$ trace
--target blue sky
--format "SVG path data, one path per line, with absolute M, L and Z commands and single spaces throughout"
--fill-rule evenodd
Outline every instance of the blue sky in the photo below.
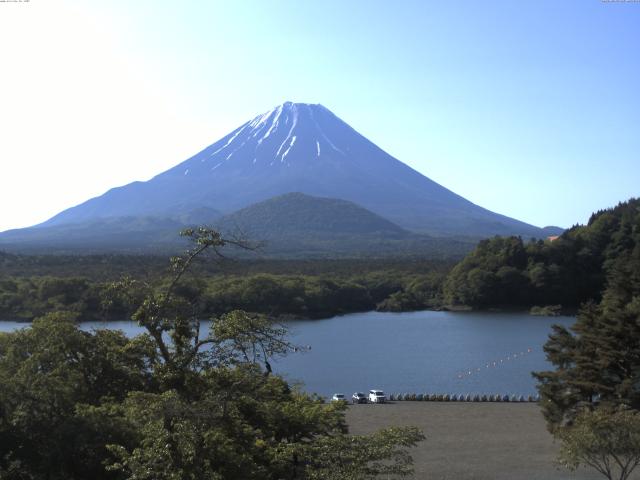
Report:
M 640 3 L 588 1 L 398 1 L 269 1 L 219 2 L 123 0 L 97 1 L 34 0 L 26 4 L 0 4 L 0 41 L 12 47 L 1 54 L 8 74 L 0 91 L 0 128 L 6 135 L 0 146 L 4 172 L 0 200 L 13 208 L 2 210 L 0 230 L 32 224 L 118 185 L 150 177 L 190 156 L 257 114 L 287 100 L 323 104 L 383 149 L 432 179 L 484 207 L 540 226 L 550 224 L 565 226 L 586 221 L 590 213 L 640 193 Z

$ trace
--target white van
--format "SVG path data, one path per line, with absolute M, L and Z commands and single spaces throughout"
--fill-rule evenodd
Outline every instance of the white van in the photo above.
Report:
M 369 391 L 369 402 L 372 403 L 385 403 L 386 399 L 386 397 L 383 391 L 381 390 L 374 389 Z

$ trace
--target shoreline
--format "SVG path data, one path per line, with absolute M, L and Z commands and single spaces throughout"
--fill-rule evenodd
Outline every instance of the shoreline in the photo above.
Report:
M 531 313 L 531 307 L 496 307 L 480 309 L 475 309 L 468 306 L 442 306 L 422 309 L 394 310 L 380 310 L 374 309 L 343 312 L 318 316 L 303 316 L 292 314 L 281 314 L 273 317 L 276 322 L 324 320 L 336 317 L 373 312 L 394 314 L 420 312 L 435 312 L 470 313 L 495 313 L 499 314 L 508 313 L 518 313 L 527 314 L 533 317 L 569 317 L 577 315 L 578 309 L 567 309 L 558 315 L 539 315 Z M 125 322 L 132 321 L 131 319 L 113 318 L 92 318 L 77 321 L 78 324 L 94 322 Z M 36 317 L 28 318 L 4 318 L 0 317 L 0 322 L 11 322 L 24 324 L 33 322 Z

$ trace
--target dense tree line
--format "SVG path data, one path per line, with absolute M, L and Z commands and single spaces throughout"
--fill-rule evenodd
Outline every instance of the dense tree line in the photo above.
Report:
M 206 251 L 224 247 L 225 241 L 215 232 L 205 229 L 186 232 L 195 242 L 192 250 L 172 260 L 171 274 L 161 287 L 129 277 L 110 285 L 106 301 L 134 306 L 133 318 L 146 329 L 146 334 L 129 339 L 120 331 L 102 330 L 87 332 L 79 330 L 73 313 L 53 312 L 35 320 L 31 328 L 0 334 L 0 478 L 10 480 L 111 479 L 115 480 L 236 479 L 355 479 L 394 478 L 411 473 L 410 449 L 425 437 L 414 427 L 389 428 L 368 436 L 348 436 L 343 403 L 324 404 L 320 399 L 290 387 L 281 377 L 271 374 L 270 360 L 293 350 L 284 330 L 265 317 L 236 310 L 213 318 L 209 331 L 201 331 L 200 320 L 205 315 L 197 286 L 197 279 L 186 275 L 194 259 Z
M 427 266 L 427 273 L 416 273 L 409 269 L 388 268 L 355 273 L 349 269 L 328 273 L 317 266 L 310 269 L 311 274 L 271 273 L 232 273 L 208 275 L 204 266 L 186 280 L 182 288 L 188 288 L 198 294 L 206 315 L 220 314 L 237 309 L 279 316 L 292 316 L 317 318 L 378 308 L 384 310 L 406 310 L 432 307 L 440 303 L 442 282 L 450 265 L 437 263 Z M 127 318 L 131 313 L 130 307 L 113 301 L 106 303 L 110 282 L 92 280 L 86 277 L 70 276 L 12 276 L 0 280 L 0 319 L 29 320 L 53 311 L 75 312 L 80 320 L 118 319 Z M 150 278 L 152 284 L 160 289 L 167 281 L 166 272 L 154 272 Z M 290 266 L 285 269 L 280 266 L 280 271 L 289 271 Z
M 407 274 L 417 274 L 429 271 L 448 271 L 458 260 L 442 260 L 420 257 L 365 258 L 283 259 L 265 258 L 256 253 L 250 257 L 238 258 L 235 252 L 228 252 L 228 259 L 213 259 L 194 265 L 193 271 L 200 276 L 207 277 L 230 275 L 243 276 L 256 274 L 328 276 L 342 278 L 379 272 L 391 272 Z M 32 255 L 14 254 L 0 251 L 0 277 L 32 277 L 36 276 L 75 277 L 80 274 L 91 281 L 113 281 L 125 275 L 135 278 L 153 278 L 166 273 L 166 257 L 154 255 L 135 255 L 113 254 L 89 255 Z
M 322 276 L 276 276 L 263 274 L 254 276 L 219 279 L 210 283 L 207 297 L 210 302 L 210 311 L 223 311 L 230 308 L 240 308 L 250 311 L 279 315 L 288 314 L 313 317 L 334 315 L 340 313 L 371 310 L 377 308 L 383 310 L 401 310 L 425 308 L 430 300 L 438 294 L 444 275 L 434 272 L 428 275 L 411 275 L 388 272 L 377 272 L 372 274 L 341 279 Z M 402 296 L 402 304 L 397 300 L 397 296 Z
M 30 320 L 50 312 L 60 311 L 73 312 L 80 318 L 86 320 L 101 318 L 103 312 L 102 303 L 106 289 L 106 284 L 91 282 L 85 278 L 71 277 L 67 278 L 51 277 L 9 278 L 0 280 L 0 318 L 12 320 Z
M 98 255 L 36 255 L 16 254 L 0 251 L 0 278 L 45 276 L 58 277 L 74 277 L 80 274 L 85 278 L 92 281 L 98 281 L 115 280 L 124 274 L 139 278 L 145 278 L 162 273 L 166 268 L 166 258 L 161 256 L 149 255 L 104 254 Z
M 479 308 L 498 306 L 510 306 L 559 305 L 575 309 L 588 300 L 600 301 L 608 273 L 622 255 L 632 247 L 634 231 L 633 222 L 640 204 L 640 200 L 633 199 L 614 208 L 594 213 L 586 226 L 575 226 L 553 241 L 533 240 L 526 243 L 519 237 L 498 237 L 481 241 L 476 249 L 452 269 L 443 287 L 444 302 L 450 305 L 461 304 Z

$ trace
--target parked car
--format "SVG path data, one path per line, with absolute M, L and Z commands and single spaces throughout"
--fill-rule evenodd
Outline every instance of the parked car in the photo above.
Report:
M 355 404 L 366 404 L 367 402 L 367 398 L 365 394 L 361 392 L 355 392 L 352 396 L 352 403 Z
M 334 402 L 345 402 L 347 401 L 345 395 L 341 393 L 336 393 L 332 396 L 331 401 Z
M 381 390 L 374 389 L 369 391 L 369 402 L 374 403 L 385 403 L 386 399 L 386 397 L 383 391 Z

